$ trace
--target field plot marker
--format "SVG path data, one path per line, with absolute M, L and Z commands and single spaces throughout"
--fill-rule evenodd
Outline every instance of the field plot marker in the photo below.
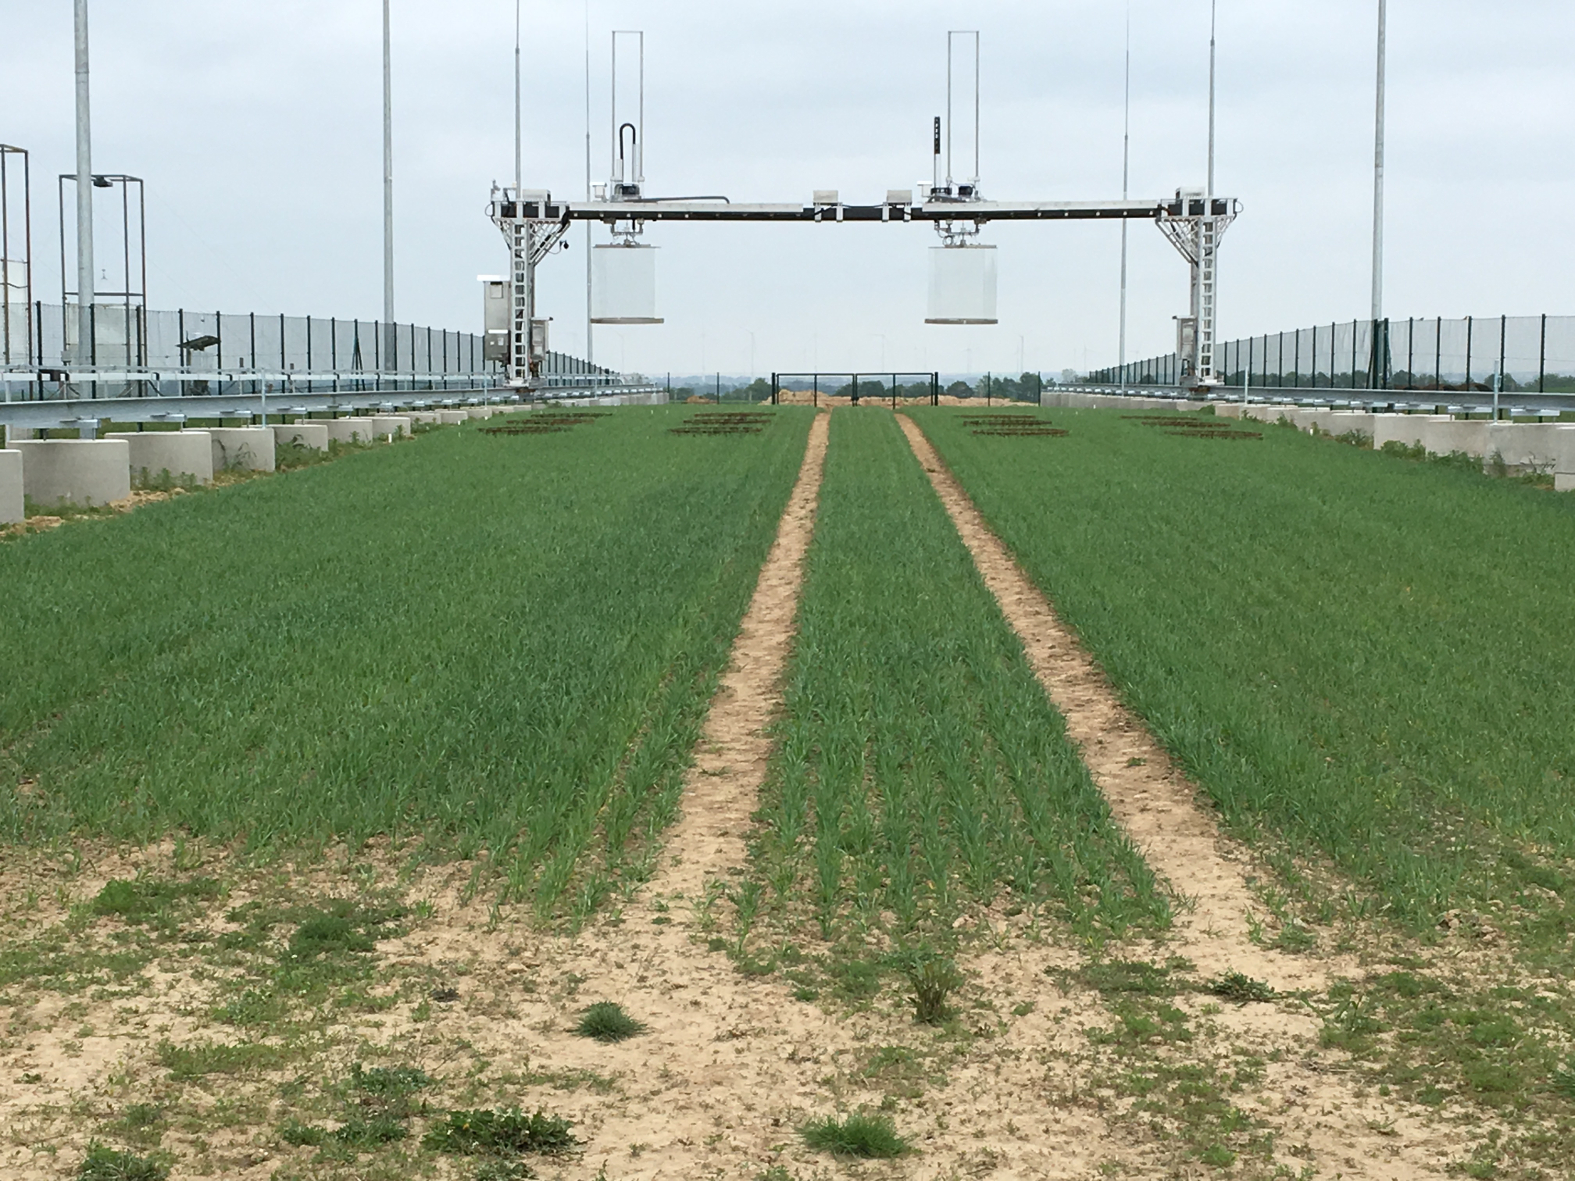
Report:
M 1167 880 L 1181 903 L 1174 928 L 1200 972 L 1211 976 L 1235 969 L 1283 990 L 1326 986 L 1327 976 L 1318 966 L 1254 944 L 1248 936 L 1248 915 L 1261 907 L 1245 881 L 1245 859 L 1223 839 L 1214 820 L 1196 800 L 1196 791 L 1174 766 L 1164 748 L 1120 701 L 1095 663 L 991 529 L 916 423 L 903 414 L 898 421 L 1006 618 L 1023 643 L 1028 661 L 1067 724 L 1067 729 L 1116 818 L 1138 846 L 1152 869 Z
M 772 744 L 766 730 L 778 709 L 783 672 L 793 641 L 805 558 L 813 533 L 829 435 L 829 414 L 819 414 L 812 424 L 802 466 L 717 690 L 710 707 L 694 767 L 686 778 L 679 822 L 669 830 L 662 864 L 652 888 L 665 894 L 680 893 L 692 901 L 702 897 L 707 881 L 746 861 L 745 838 L 766 772 Z

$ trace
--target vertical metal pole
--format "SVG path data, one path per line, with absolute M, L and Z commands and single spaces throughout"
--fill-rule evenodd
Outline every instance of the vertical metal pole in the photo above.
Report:
M 1120 385 L 1123 392 L 1127 385 L 1126 361 L 1128 294 L 1128 250 L 1129 228 L 1128 218 L 1123 217 L 1121 223 L 1120 294 L 1118 361 L 1121 367 Z M 1126 7 L 1123 157 L 1122 201 L 1127 201 L 1129 194 L 1130 128 L 1130 102 L 1131 54 L 1130 49 L 1131 9 L 1129 0 Z
M 585 63 L 584 86 L 585 114 L 585 199 L 588 203 L 592 196 L 591 74 L 591 53 L 589 7 L 589 0 L 584 1 L 584 49 Z M 586 311 L 586 353 L 587 373 L 593 372 L 594 358 L 594 327 L 592 321 L 592 222 L 587 221 L 585 227 Z
M 1545 392 L 1546 362 L 1547 314 L 1542 314 L 1541 319 L 1541 333 L 1539 353 L 1539 374 L 1538 389 L 1539 393 Z
M 88 0 L 75 0 L 75 88 L 76 112 L 77 253 L 79 320 L 78 357 L 91 357 L 93 350 L 93 319 L 91 309 L 94 303 L 94 235 L 93 231 L 90 92 Z
M 1211 33 L 1210 42 L 1208 140 L 1207 196 L 1209 204 L 1205 211 L 1205 216 L 1212 216 L 1212 200 L 1215 190 L 1216 103 L 1216 64 L 1217 60 L 1216 41 L 1217 15 L 1217 0 L 1211 0 Z
M 1372 308 L 1371 315 L 1374 325 L 1374 342 L 1375 368 L 1378 368 L 1378 326 L 1383 317 L 1383 261 L 1386 75 L 1386 20 L 1387 0 L 1378 0 L 1374 189 L 1372 280 Z
M 951 190 L 953 186 L 952 153 L 953 101 L 954 70 L 953 65 L 953 40 L 956 33 L 948 31 L 947 60 L 946 148 L 946 189 Z
M 1442 386 L 1441 379 L 1441 333 L 1442 317 L 1435 317 L 1435 378 L 1434 385 L 1436 390 L 1441 390 Z
M 383 146 L 384 168 L 384 320 L 391 334 L 395 329 L 394 240 L 394 215 L 393 210 L 394 188 L 393 165 L 391 53 L 391 27 L 390 0 L 383 0 Z
M 521 200 L 522 178 L 522 78 L 521 55 L 521 0 L 516 0 L 515 88 L 515 184 L 514 188 L 516 201 Z
M 1500 336 L 1500 344 L 1497 369 L 1498 377 L 1497 385 L 1502 388 L 1505 372 L 1507 324 L 1507 315 L 1501 315 Z
M 1466 359 L 1465 368 L 1465 389 L 1470 390 L 1472 383 L 1471 376 L 1474 324 L 1473 316 L 1466 317 L 1467 331 Z

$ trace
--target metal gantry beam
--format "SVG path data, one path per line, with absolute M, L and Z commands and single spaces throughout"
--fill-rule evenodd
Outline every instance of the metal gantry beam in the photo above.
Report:
M 620 233 L 638 233 L 646 222 L 857 224 L 929 223 L 948 235 L 955 226 L 978 228 L 992 221 L 1154 221 L 1192 266 L 1194 331 L 1190 378 L 1200 386 L 1217 383 L 1213 354 L 1217 254 L 1220 237 L 1240 212 L 1240 202 L 1183 190 L 1163 200 L 1061 201 L 912 200 L 909 191 L 894 191 L 880 204 L 734 203 L 722 198 L 562 201 L 543 191 L 496 190 L 489 214 L 508 242 L 512 257 L 510 379 L 526 387 L 536 379 L 546 344 L 536 339 L 535 267 L 554 249 L 573 222 L 602 222 Z

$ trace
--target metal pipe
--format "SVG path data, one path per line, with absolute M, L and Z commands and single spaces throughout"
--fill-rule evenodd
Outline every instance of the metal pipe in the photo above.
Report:
M 1383 316 L 1383 245 L 1386 100 L 1386 20 L 1387 0 L 1378 0 L 1378 26 L 1376 92 L 1372 287 L 1372 319 L 1376 329 Z
M 521 0 L 516 0 L 516 28 L 514 94 L 515 106 L 515 198 L 519 199 L 522 188 L 522 77 L 521 54 Z
M 1211 22 L 1209 84 L 1207 194 L 1209 203 L 1205 210 L 1205 216 L 1211 215 L 1215 184 L 1216 110 L 1216 52 L 1217 0 L 1211 0 Z
M 1120 384 L 1124 390 L 1127 384 L 1126 363 L 1128 295 L 1128 221 L 1122 218 L 1121 227 L 1120 293 L 1118 362 L 1120 366 Z M 1122 200 L 1127 201 L 1129 194 L 1130 120 L 1131 39 L 1130 4 L 1128 0 L 1126 10 L 1124 98 L 1123 165 Z
M 91 310 L 94 301 L 94 237 L 93 230 L 89 45 L 88 0 L 75 0 L 75 56 L 77 229 L 79 324 L 78 352 L 81 357 L 91 357 L 93 322 Z
M 584 86 L 585 118 L 585 199 L 588 204 L 592 197 L 592 141 L 591 118 L 591 53 L 589 7 L 589 0 L 584 1 L 584 47 L 585 63 Z M 592 317 L 592 225 L 587 221 L 585 237 L 586 305 L 586 335 L 585 358 L 588 369 L 594 365 L 594 335 Z
M 394 189 L 393 164 L 391 54 L 391 27 L 390 0 L 383 0 L 383 146 L 384 168 L 384 321 L 392 333 L 395 320 L 394 253 L 394 215 L 393 211 Z

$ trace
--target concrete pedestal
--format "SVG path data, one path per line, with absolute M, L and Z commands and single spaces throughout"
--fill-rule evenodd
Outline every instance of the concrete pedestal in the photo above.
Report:
M 406 416 L 411 420 L 413 425 L 438 425 L 441 421 L 437 412 L 425 411 L 412 411 Z
M 213 448 L 210 433 L 202 430 L 177 431 L 117 432 L 108 433 L 104 438 L 125 440 L 129 449 L 129 463 L 133 483 L 140 484 L 159 479 L 165 472 L 179 483 L 189 480 L 197 484 L 211 484 L 213 479 Z
M 386 415 L 371 417 L 372 430 L 374 438 L 387 438 L 391 440 L 399 436 L 410 437 L 413 423 L 412 417 L 404 415 Z
M 1420 424 L 1418 440 L 1430 454 L 1441 456 L 1463 453 L 1479 459 L 1485 455 L 1489 422 L 1480 420 L 1460 420 L 1444 417 L 1427 416 Z
M 327 429 L 328 438 L 343 443 L 355 443 L 368 444 L 374 442 L 373 420 L 368 417 L 352 417 L 324 421 L 320 424 Z
M 1370 412 L 1354 411 L 1333 411 L 1330 415 L 1327 429 L 1331 435 L 1338 436 L 1354 432 L 1361 433 L 1371 438 L 1374 432 L 1376 415 Z
M 23 489 L 27 498 L 40 508 L 47 509 L 64 503 L 82 507 L 101 506 L 130 497 L 130 456 L 128 444 L 120 439 L 97 440 L 48 440 L 18 441 L 15 446 L 22 456 Z
M 487 419 L 492 417 L 492 407 L 469 407 L 466 412 L 469 418 L 476 419 Z
M 1555 474 L 1555 491 L 1562 492 L 1575 492 L 1575 472 L 1566 474 L 1562 473 Z
M 1575 424 L 1515 424 L 1504 422 L 1487 422 L 1486 427 L 1485 454 L 1490 458 L 1497 454 L 1508 467 L 1529 470 L 1563 472 L 1575 471 Z
M 1439 422 L 1451 422 L 1449 416 L 1412 415 L 1400 414 L 1378 414 L 1374 416 L 1373 441 L 1374 449 L 1381 449 L 1386 443 L 1397 442 L 1407 447 L 1425 445 L 1424 436 L 1428 425 Z
M 0 525 L 17 523 L 25 519 L 22 456 L 19 450 L 0 450 Z
M 311 450 L 326 451 L 328 447 L 329 435 L 327 428 L 324 424 L 299 419 L 294 425 L 276 425 L 271 428 L 278 446 L 298 445 Z
M 229 470 L 271 472 L 275 470 L 275 447 L 273 430 L 269 427 L 247 427 L 243 428 L 212 428 L 207 432 L 212 438 L 211 452 L 214 472 Z
M 468 421 L 470 416 L 465 410 L 443 410 L 437 412 L 438 421 L 444 425 L 456 425 Z

